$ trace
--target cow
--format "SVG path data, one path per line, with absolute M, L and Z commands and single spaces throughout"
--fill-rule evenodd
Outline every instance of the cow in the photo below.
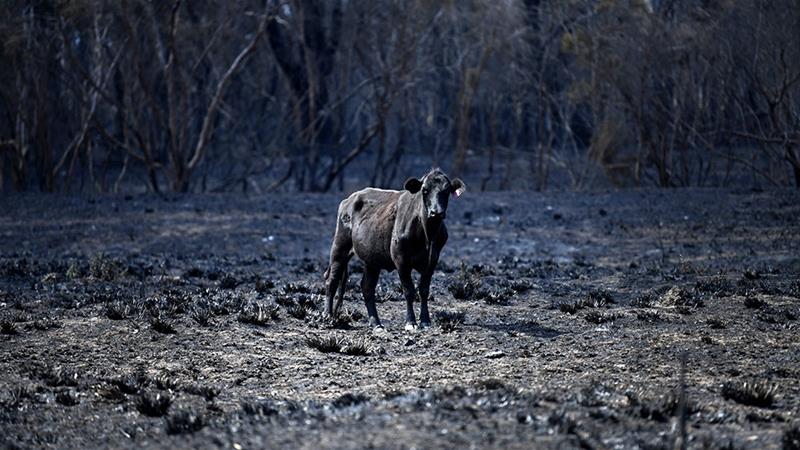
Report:
M 411 331 L 417 328 L 413 304 L 418 295 L 412 277 L 412 269 L 419 273 L 420 324 L 423 328 L 431 325 L 428 304 L 430 283 L 441 251 L 448 239 L 447 229 L 444 222 L 450 196 L 459 197 L 467 190 L 465 185 L 459 178 L 451 179 L 439 169 L 433 169 L 420 179 L 410 178 L 405 182 L 403 191 L 372 188 L 366 188 L 352 194 L 339 204 L 336 228 L 331 248 L 329 265 L 324 274 L 327 297 L 324 315 L 329 318 L 335 317 L 341 305 L 347 282 L 349 260 L 355 255 L 365 264 L 361 286 L 370 326 L 374 328 L 382 328 L 375 304 L 375 291 L 381 270 L 398 271 L 407 308 L 406 313 L 405 329 Z M 333 301 L 338 289 L 338 297 L 334 308 Z

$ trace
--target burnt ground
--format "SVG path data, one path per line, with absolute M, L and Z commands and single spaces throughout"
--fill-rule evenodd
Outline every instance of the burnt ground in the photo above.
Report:
M 87 198 L 7 194 L 0 198 L 0 372 L 0 444 L 10 448 L 46 447 L 403 448 L 563 448 L 673 448 L 685 428 L 691 448 L 798 448 L 800 417 L 800 194 L 796 191 L 677 190 L 596 194 L 471 193 L 451 203 L 448 221 L 451 236 L 433 283 L 434 328 L 411 333 L 403 331 L 404 306 L 395 273 L 382 276 L 378 308 L 387 329 L 376 333 L 367 328 L 358 286 L 360 265 L 354 261 L 345 314 L 333 325 L 319 321 L 322 281 L 339 195 L 128 197 L 114 196 Z

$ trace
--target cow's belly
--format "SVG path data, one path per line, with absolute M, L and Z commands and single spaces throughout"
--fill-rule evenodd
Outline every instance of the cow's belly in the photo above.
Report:
M 367 221 L 355 224 L 352 231 L 353 247 L 354 254 L 367 265 L 373 267 L 391 271 L 395 269 L 394 264 L 391 258 L 390 248 L 391 238 L 391 224 L 378 224 Z

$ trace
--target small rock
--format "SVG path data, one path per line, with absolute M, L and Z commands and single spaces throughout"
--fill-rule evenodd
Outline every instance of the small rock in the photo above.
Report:
M 407 339 L 404 344 L 404 346 L 411 346 L 415 344 L 415 340 L 411 339 Z

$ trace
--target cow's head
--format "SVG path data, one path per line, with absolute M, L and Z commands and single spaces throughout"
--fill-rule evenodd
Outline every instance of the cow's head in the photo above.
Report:
M 451 180 L 442 172 L 438 169 L 434 169 L 427 174 L 420 180 L 416 178 L 409 178 L 405 183 L 405 189 L 414 194 L 421 193 L 423 210 L 426 219 L 436 219 L 443 220 L 445 217 L 449 199 L 451 195 L 458 197 L 466 190 L 466 187 L 460 179 L 456 178 Z

